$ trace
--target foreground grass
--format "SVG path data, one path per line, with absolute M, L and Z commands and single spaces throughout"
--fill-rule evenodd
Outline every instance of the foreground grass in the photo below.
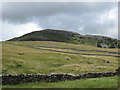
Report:
M 35 49 L 26 47 L 13 45 L 11 44 L 7 44 L 7 42 L 5 42 L 4 42 L 2 46 L 2 62 L 3 64 L 2 69 L 2 73 L 5 74 L 25 74 L 23 73 L 30 74 L 39 74 L 37 73 L 44 74 L 49 74 L 53 72 L 56 73 L 66 73 L 79 74 L 89 72 L 113 72 L 118 66 L 118 58 L 114 57 L 102 56 L 94 56 L 82 55 L 63 53 L 50 51 L 44 50 Z M 19 85 L 3 85 L 3 88 L 117 88 L 117 81 L 118 83 L 117 76 L 116 76 L 112 77 L 99 78 L 91 79 L 84 79 L 72 81 L 56 82 L 52 83 L 44 82 L 38 82 L 30 83 Z M 117 49 L 103 49 L 91 46 L 78 45 L 65 43 L 57 42 L 38 41 L 34 41 L 28 42 L 20 41 L 18 42 L 8 42 L 9 43 L 16 43 L 22 45 L 44 46 L 60 47 L 75 48 L 85 50 L 100 50 L 113 51 L 117 52 Z M 110 61 L 110 63 L 107 63 L 103 61 L 106 60 Z M 69 51 L 72 52 L 74 51 Z
M 113 76 L 113 77 L 96 78 L 90 79 L 85 79 L 70 81 L 56 82 L 48 83 L 50 82 L 40 82 L 30 83 L 18 85 L 3 85 L 3 88 L 118 88 L 118 78 L 117 76 Z
M 22 73 L 31 74 L 39 74 L 37 73 L 44 74 L 49 74 L 53 72 L 58 73 L 68 73 L 77 74 L 89 72 L 113 72 L 118 66 L 118 58 L 114 57 L 102 56 L 93 56 L 81 55 L 64 53 L 56 52 L 49 51 L 36 49 L 20 46 L 13 45 L 9 44 L 3 43 L 2 56 L 2 60 L 3 66 L 2 68 L 3 74 L 24 74 Z M 49 45 L 49 42 L 29 42 L 25 42 L 19 41 L 21 42 L 15 42 L 21 44 L 26 44 L 28 45 L 36 43 L 35 44 L 35 45 L 37 44 L 38 46 L 42 44 L 46 45 L 45 46 Z M 71 48 L 75 48 L 77 46 L 72 44 L 61 45 L 66 43 L 50 42 L 50 45 L 54 44 L 53 45 L 53 46 L 60 45 L 63 47 L 70 46 L 70 45 L 74 46 Z M 110 61 L 110 63 L 107 63 L 103 61 L 106 60 Z M 77 47 L 82 48 L 83 46 L 79 46 Z M 89 47 L 84 46 L 85 49 L 85 47 L 87 48 Z M 14 42 L 9 42 L 12 43 Z

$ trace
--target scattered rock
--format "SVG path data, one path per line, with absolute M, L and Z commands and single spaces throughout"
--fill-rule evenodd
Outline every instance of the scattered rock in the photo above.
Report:
M 70 57 L 66 57 L 66 60 L 70 60 L 71 58 Z
M 119 69 L 115 69 L 116 73 L 119 74 L 120 74 L 120 67 L 117 68 Z
M 112 63 L 110 61 L 103 59 L 99 59 L 105 62 L 106 63 Z

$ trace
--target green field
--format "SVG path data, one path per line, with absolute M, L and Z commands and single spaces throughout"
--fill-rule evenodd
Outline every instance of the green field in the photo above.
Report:
M 92 56 L 86 55 L 72 54 L 56 52 L 44 50 L 36 49 L 22 46 L 18 46 L 10 44 L 7 44 L 8 42 L 5 43 L 3 43 L 3 54 L 2 58 L 3 66 L 3 74 L 19 74 L 23 73 L 30 74 L 35 74 L 39 73 L 44 74 L 51 74 L 52 72 L 59 73 L 68 73 L 77 74 L 89 72 L 107 72 L 114 71 L 118 66 L 118 59 L 117 57 L 103 56 Z M 43 46 L 49 46 L 52 44 L 54 45 L 52 46 L 63 47 L 69 47 L 76 48 L 76 45 L 72 44 L 63 43 L 55 42 L 45 42 L 41 41 L 37 42 L 24 42 L 21 41 L 17 42 L 9 42 L 10 43 L 16 43 L 20 45 L 23 44 L 31 45 L 31 44 L 35 46 L 36 45 Z M 77 45 L 77 48 L 82 49 L 84 49 L 85 48 L 89 50 L 89 48 L 92 49 L 92 48 L 98 50 L 101 48 L 98 48 L 90 46 L 84 46 L 84 48 L 80 45 Z M 105 50 L 112 51 L 116 51 L 117 53 L 117 49 L 112 49 L 114 50 L 108 49 Z M 109 63 L 107 63 L 102 60 L 107 60 L 111 62 Z M 23 55 L 20 55 L 20 53 L 23 53 Z M 88 53 L 92 53 L 90 52 L 85 52 Z M 99 53 L 98 51 L 97 53 Z
M 118 77 L 116 76 L 112 77 L 108 77 L 100 78 L 89 79 L 85 79 L 70 81 L 56 82 L 51 83 L 45 82 L 39 83 L 41 82 L 30 83 L 18 85 L 4 85 L 3 88 L 118 88 Z
M 91 72 L 113 72 L 118 66 L 118 59 L 117 57 L 107 56 L 100 56 L 92 55 L 94 56 L 87 55 L 73 54 L 58 52 L 51 51 L 47 50 L 47 49 L 63 51 L 70 52 L 80 52 L 76 51 L 67 49 L 63 49 L 47 48 L 46 49 L 46 50 L 37 49 L 23 46 L 16 46 L 19 45 L 23 45 L 42 46 L 54 47 L 67 48 L 73 48 L 81 50 L 102 50 L 107 51 L 118 52 L 118 49 L 100 48 L 99 48 L 92 46 L 82 45 L 78 45 L 66 43 L 59 42 L 45 41 L 8 41 L 2 43 L 2 62 L 3 64 L 2 69 L 2 73 L 5 74 L 39 74 L 37 73 L 43 74 L 60 73 L 68 73 L 77 75 L 82 73 Z M 63 82 L 47 83 L 46 82 L 40 83 L 30 83 L 21 85 L 11 86 L 2 86 L 5 87 L 17 87 L 22 88 L 26 87 L 35 88 L 53 88 L 57 87 L 57 88 L 61 87 L 66 88 L 68 87 L 73 88 L 80 88 L 85 87 L 89 88 L 91 87 L 96 88 L 102 87 L 100 88 L 111 87 L 109 88 L 117 87 L 117 76 L 113 77 L 111 77 L 92 79 L 79 80 Z M 88 51 L 79 53 L 87 53 L 91 54 L 93 53 L 107 55 L 118 55 L 116 54 L 111 54 L 103 52 L 91 52 Z M 105 62 L 105 61 L 109 61 L 110 63 Z M 15 44 L 17 45 L 12 45 Z

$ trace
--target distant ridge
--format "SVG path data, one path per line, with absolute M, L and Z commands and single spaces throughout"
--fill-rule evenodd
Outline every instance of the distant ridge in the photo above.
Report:
M 18 37 L 8 40 L 9 41 L 52 41 L 61 42 L 70 43 L 77 44 L 88 45 L 95 46 L 103 48 L 120 48 L 120 42 L 119 40 L 108 37 L 103 36 L 91 35 L 81 35 L 81 34 L 69 31 L 61 30 L 46 29 L 41 31 L 36 31 L 26 34 L 22 36 Z

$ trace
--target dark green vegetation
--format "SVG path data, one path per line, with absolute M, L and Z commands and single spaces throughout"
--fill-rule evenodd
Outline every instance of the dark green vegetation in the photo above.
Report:
M 60 30 L 55 30 L 47 29 L 45 30 L 32 32 L 27 34 L 20 37 L 14 38 L 8 41 L 52 41 L 63 42 L 77 44 L 89 45 L 94 46 L 105 48 L 120 48 L 120 42 L 119 40 L 108 37 L 103 36 L 87 35 L 82 35 L 78 33 L 68 31 Z
M 3 54 L 2 58 L 3 66 L 3 74 L 25 74 L 23 73 L 30 74 L 35 74 L 39 73 L 44 74 L 51 74 L 52 72 L 59 73 L 68 73 L 77 74 L 89 72 L 113 72 L 118 66 L 118 59 L 117 57 L 107 56 L 100 56 L 92 55 L 94 56 L 86 55 L 72 54 L 59 52 L 49 51 L 47 49 L 45 50 L 37 49 L 32 48 L 28 47 L 13 45 L 12 44 L 24 45 L 41 46 L 45 46 L 63 47 L 80 49 L 89 50 L 100 50 L 116 52 L 118 51 L 118 49 L 100 48 L 95 47 L 91 46 L 83 45 L 78 45 L 66 43 L 59 42 L 43 41 L 8 41 L 3 43 Z M 80 53 L 92 53 L 101 54 L 106 55 L 104 54 L 110 55 L 114 55 L 112 54 L 111 54 L 103 52 L 85 51 Z M 76 51 L 75 51 L 67 49 L 56 49 L 61 51 L 72 52 L 78 52 Z M 50 49 L 55 49 L 57 48 L 49 48 Z M 118 54 L 113 54 L 116 55 Z
M 40 82 L 30 83 L 18 85 L 6 85 L 2 87 L 5 88 L 118 88 L 118 76 L 115 76 L 111 77 L 98 78 L 90 79 L 85 79 L 70 81 L 56 82 L 51 83 L 45 82 Z

